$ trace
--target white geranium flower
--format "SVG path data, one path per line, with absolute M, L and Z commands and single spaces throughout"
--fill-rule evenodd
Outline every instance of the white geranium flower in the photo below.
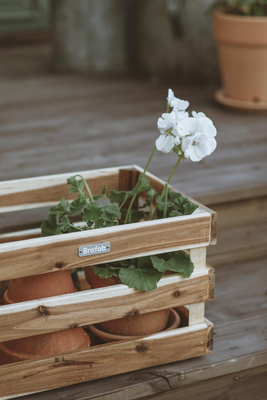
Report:
M 171 106 L 175 109 L 181 111 L 185 111 L 189 106 L 189 102 L 185 100 L 181 100 L 181 99 L 176 98 L 172 101 Z
M 177 133 L 176 126 L 177 128 L 177 116 L 175 111 L 170 112 L 172 113 L 163 113 L 161 117 L 158 119 L 157 126 L 161 133 L 161 134 L 165 134 L 166 130 L 167 130 L 171 129 L 172 133 L 176 135 Z
M 182 100 L 174 96 L 174 93 L 172 89 L 168 89 L 168 93 L 167 100 L 169 106 L 173 107 L 173 109 L 180 111 L 185 111 L 189 106 L 189 102 L 185 100 Z
M 156 146 L 157 150 L 161 151 L 165 153 L 168 153 L 173 149 L 174 145 L 174 137 L 171 135 L 167 134 L 165 135 L 160 135 L 158 139 L 156 141 Z
M 195 133 L 194 135 L 190 136 L 184 138 L 182 144 L 182 149 L 184 153 L 185 158 L 189 159 L 194 162 L 197 162 L 201 160 L 208 155 L 209 155 L 216 149 L 217 143 L 215 139 L 207 137 L 205 134 L 201 133 Z
M 196 133 L 202 133 L 209 137 L 213 138 L 217 135 L 217 131 L 212 122 L 209 118 L 205 117 L 195 118 L 189 117 L 189 118 L 179 121 L 177 125 L 177 131 L 180 136 L 183 137 L 195 134 Z
M 197 132 L 201 131 L 200 125 L 198 119 L 192 117 L 188 117 L 190 118 L 183 119 L 178 122 L 177 127 L 177 131 L 178 133 L 181 137 L 190 136 L 196 133 Z
M 217 133 L 217 131 L 213 124 L 212 120 L 206 116 L 203 112 L 195 113 L 197 112 L 193 111 L 192 114 L 194 118 L 198 119 L 202 127 L 202 131 L 204 132 L 206 136 L 211 137 L 215 137 Z
M 168 105 L 172 106 L 171 105 L 172 103 L 175 98 L 173 90 L 169 88 L 168 90 L 168 94 L 167 99 Z

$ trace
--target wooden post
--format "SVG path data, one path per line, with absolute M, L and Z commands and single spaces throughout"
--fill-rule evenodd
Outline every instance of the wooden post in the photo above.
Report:
M 202 303 L 193 304 L 189 306 L 189 326 L 197 324 L 202 323 L 204 322 L 205 306 L 205 302 L 200 302 Z M 195 248 L 190 250 L 190 257 L 195 266 L 195 270 L 201 269 L 206 267 L 206 247 L 201 247 L 199 248 Z

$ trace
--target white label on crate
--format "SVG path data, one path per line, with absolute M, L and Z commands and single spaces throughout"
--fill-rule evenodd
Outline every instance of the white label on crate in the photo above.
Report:
M 80 246 L 78 252 L 79 257 L 90 256 L 98 254 L 106 253 L 110 252 L 110 242 L 105 242 L 103 243 L 99 243 L 90 245 Z

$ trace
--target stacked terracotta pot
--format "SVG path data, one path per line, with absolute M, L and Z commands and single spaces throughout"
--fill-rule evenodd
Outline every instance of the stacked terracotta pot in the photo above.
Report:
M 0 344 L 0 364 L 3 364 L 48 356 L 55 355 L 89 347 L 91 342 L 88 335 L 81 327 L 33 336 L 1 343 Z M 11 280 L 8 288 L 4 296 L 5 304 L 10 304 L 65 294 L 72 293 L 76 291 L 72 281 L 70 271 L 59 271 L 59 272 Z

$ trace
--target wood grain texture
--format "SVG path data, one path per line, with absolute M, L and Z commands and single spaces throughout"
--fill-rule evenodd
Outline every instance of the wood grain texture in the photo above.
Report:
M 216 379 L 212 379 L 204 382 L 199 382 L 195 384 L 180 387 L 158 395 L 145 397 L 145 400 L 172 400 L 176 399 L 183 400 L 191 400 L 195 398 L 199 400 L 233 399 L 240 400 L 263 400 L 267 398 L 267 386 L 266 382 L 267 370 L 267 366 L 262 366 L 257 368 L 253 368 L 245 371 L 238 371 L 234 373 L 228 374 Z M 170 380 L 170 386 L 172 381 Z
M 37 360 L 15 363 L 0 367 L 0 392 L 3 399 L 8 399 L 23 393 L 32 393 L 64 386 L 85 381 L 97 379 L 130 371 L 160 364 L 164 364 L 206 354 L 207 350 L 209 321 L 194 327 L 186 327 L 166 332 L 160 333 L 132 341 L 123 341 L 96 346 L 88 349 L 79 351 L 74 354 L 66 354 L 55 357 L 49 357 Z
M 0 280 L 6 280 L 20 277 L 40 274 L 61 269 L 68 269 L 122 259 L 160 253 L 182 249 L 207 246 L 210 240 L 210 214 L 204 213 L 187 216 L 138 223 L 62 235 L 33 239 L 0 245 Z M 101 242 L 110 242 L 111 253 L 98 254 L 88 257 L 78 257 L 78 246 L 100 243 Z
M 158 284 L 158 288 L 150 292 L 139 292 L 124 285 L 120 285 L 57 296 L 45 299 L 35 300 L 0 307 L 0 342 L 66 329 L 78 326 L 82 326 L 133 315 L 140 314 L 167 308 L 171 308 L 180 306 L 209 300 L 209 272 L 206 268 L 201 270 L 197 270 L 187 279 L 180 275 L 164 276 Z
M 37 208 L 55 204 L 59 202 L 62 197 L 64 197 L 68 200 L 76 199 L 76 193 L 69 194 L 69 186 L 66 179 L 77 174 L 82 175 L 86 180 L 94 196 L 95 195 L 101 193 L 104 184 L 107 184 L 108 190 L 113 189 L 118 190 L 119 184 L 119 179 L 118 168 L 107 168 L 107 169 L 88 171 L 73 172 L 62 174 L 17 180 L 0 182 L 0 213 L 15 211 L 26 209 Z

